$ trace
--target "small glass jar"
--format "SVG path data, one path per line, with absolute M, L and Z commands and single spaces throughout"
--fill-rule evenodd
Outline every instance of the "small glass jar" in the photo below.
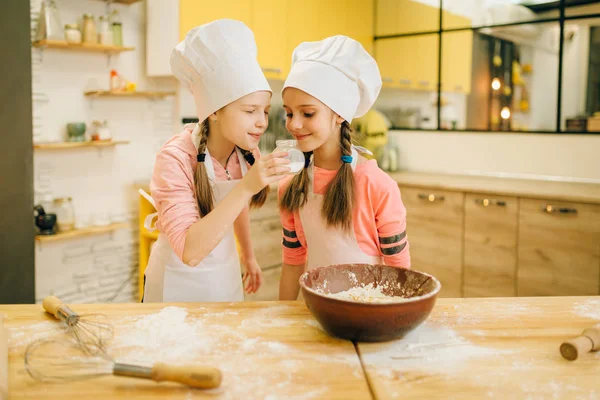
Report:
M 288 156 L 286 158 L 290 159 L 290 164 L 287 165 L 291 169 L 290 173 L 293 174 L 300 172 L 304 168 L 305 162 L 305 158 L 304 153 L 297 148 L 297 140 L 276 140 L 276 148 L 273 152 L 288 152 Z
M 96 27 L 95 20 L 93 16 L 89 14 L 84 14 L 83 19 L 82 29 L 83 35 L 83 42 L 85 43 L 96 44 L 98 41 L 98 39 Z
M 53 204 L 53 209 L 57 216 L 58 227 L 61 232 L 72 231 L 75 227 L 75 214 L 71 196 L 63 198 L 58 198 L 54 199 Z
M 65 31 L 65 38 L 68 43 L 77 44 L 81 43 L 82 39 L 82 36 L 78 24 L 67 24 L 66 23 L 64 33 Z
M 108 17 L 101 16 L 99 17 L 98 38 L 98 43 L 104 45 L 108 46 L 113 44 L 112 32 L 112 28 L 109 26 L 109 22 Z

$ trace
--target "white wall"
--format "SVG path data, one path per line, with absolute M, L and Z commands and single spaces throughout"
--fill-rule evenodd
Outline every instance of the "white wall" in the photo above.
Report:
M 400 151 L 400 165 L 403 170 L 463 174 L 492 174 L 526 178 L 532 175 L 562 179 L 587 181 L 593 180 L 600 184 L 600 135 L 581 135 L 468 133 L 405 131 L 394 131 Z
M 65 141 L 67 122 L 82 121 L 88 123 L 96 119 L 107 119 L 115 139 L 130 140 L 132 144 L 99 150 L 92 149 L 49 151 L 36 150 L 34 156 L 34 185 L 37 203 L 45 193 L 55 197 L 72 196 L 78 224 L 94 224 L 97 220 L 126 219 L 132 221 L 132 229 L 108 234 L 36 245 L 36 296 L 38 300 L 52 293 L 62 297 L 66 302 L 131 301 L 137 290 L 133 276 L 137 276 L 137 215 L 138 197 L 133 186 L 135 182 L 147 183 L 151 177 L 155 155 L 160 146 L 173 134 L 175 99 L 151 100 L 139 98 L 121 99 L 90 99 L 83 96 L 84 89 L 94 80 L 103 89 L 108 89 L 109 71 L 114 68 L 136 84 L 140 90 L 175 90 L 174 81 L 169 79 L 151 81 L 145 78 L 144 30 L 145 8 L 143 2 L 129 6 L 113 5 L 119 12 L 123 24 L 125 45 L 134 46 L 137 50 L 112 57 L 109 65 L 105 54 L 33 49 L 34 142 Z M 99 16 L 105 12 L 106 3 L 90 0 L 61 0 L 57 2 L 63 24 L 75 22 L 84 12 Z M 39 11 L 40 0 L 34 0 L 32 4 L 32 15 Z

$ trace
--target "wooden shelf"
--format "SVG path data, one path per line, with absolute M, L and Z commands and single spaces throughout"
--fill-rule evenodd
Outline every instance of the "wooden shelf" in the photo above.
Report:
M 147 91 L 137 91 L 133 92 L 121 91 L 89 91 L 84 93 L 86 97 L 133 97 L 156 98 L 160 98 L 170 96 L 174 96 L 177 92 L 169 92 Z
M 93 147 L 97 148 L 112 147 L 123 144 L 129 144 L 131 141 L 120 140 L 122 141 L 114 141 L 96 141 L 74 142 L 58 142 L 38 143 L 33 145 L 34 149 L 47 150 L 72 149 L 78 148 Z
M 78 229 L 66 232 L 59 232 L 53 235 L 36 235 L 36 241 L 41 242 L 50 242 L 94 235 L 109 233 L 118 230 L 128 228 L 130 225 L 127 223 L 115 223 L 110 225 L 102 226 L 94 226 Z
M 106 53 L 118 53 L 126 51 L 133 51 L 134 47 L 115 46 L 109 45 L 93 44 L 85 43 L 75 44 L 69 43 L 65 41 L 55 40 L 40 40 L 42 41 L 33 42 L 32 45 L 33 47 L 42 48 L 47 48 L 62 49 L 78 51 L 86 51 Z

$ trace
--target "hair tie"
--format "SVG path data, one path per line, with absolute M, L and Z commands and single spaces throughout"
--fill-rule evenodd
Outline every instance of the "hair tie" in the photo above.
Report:
M 310 160 L 311 162 L 310 155 L 309 157 L 305 157 L 305 161 L 304 166 L 305 169 L 309 167 L 310 165 Z
M 353 161 L 353 157 L 349 155 L 343 155 L 341 158 L 342 162 L 347 163 L 351 163 Z
M 202 153 L 197 155 L 197 162 L 203 162 L 205 161 L 206 153 Z

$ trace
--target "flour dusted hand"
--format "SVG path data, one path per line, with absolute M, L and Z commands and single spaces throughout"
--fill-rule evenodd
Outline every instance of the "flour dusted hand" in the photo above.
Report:
M 286 176 L 290 171 L 289 165 L 291 161 L 285 157 L 289 154 L 286 152 L 276 152 L 268 155 L 257 160 L 242 180 L 242 182 L 247 189 L 253 194 L 257 193 L 265 187 L 286 177 Z

